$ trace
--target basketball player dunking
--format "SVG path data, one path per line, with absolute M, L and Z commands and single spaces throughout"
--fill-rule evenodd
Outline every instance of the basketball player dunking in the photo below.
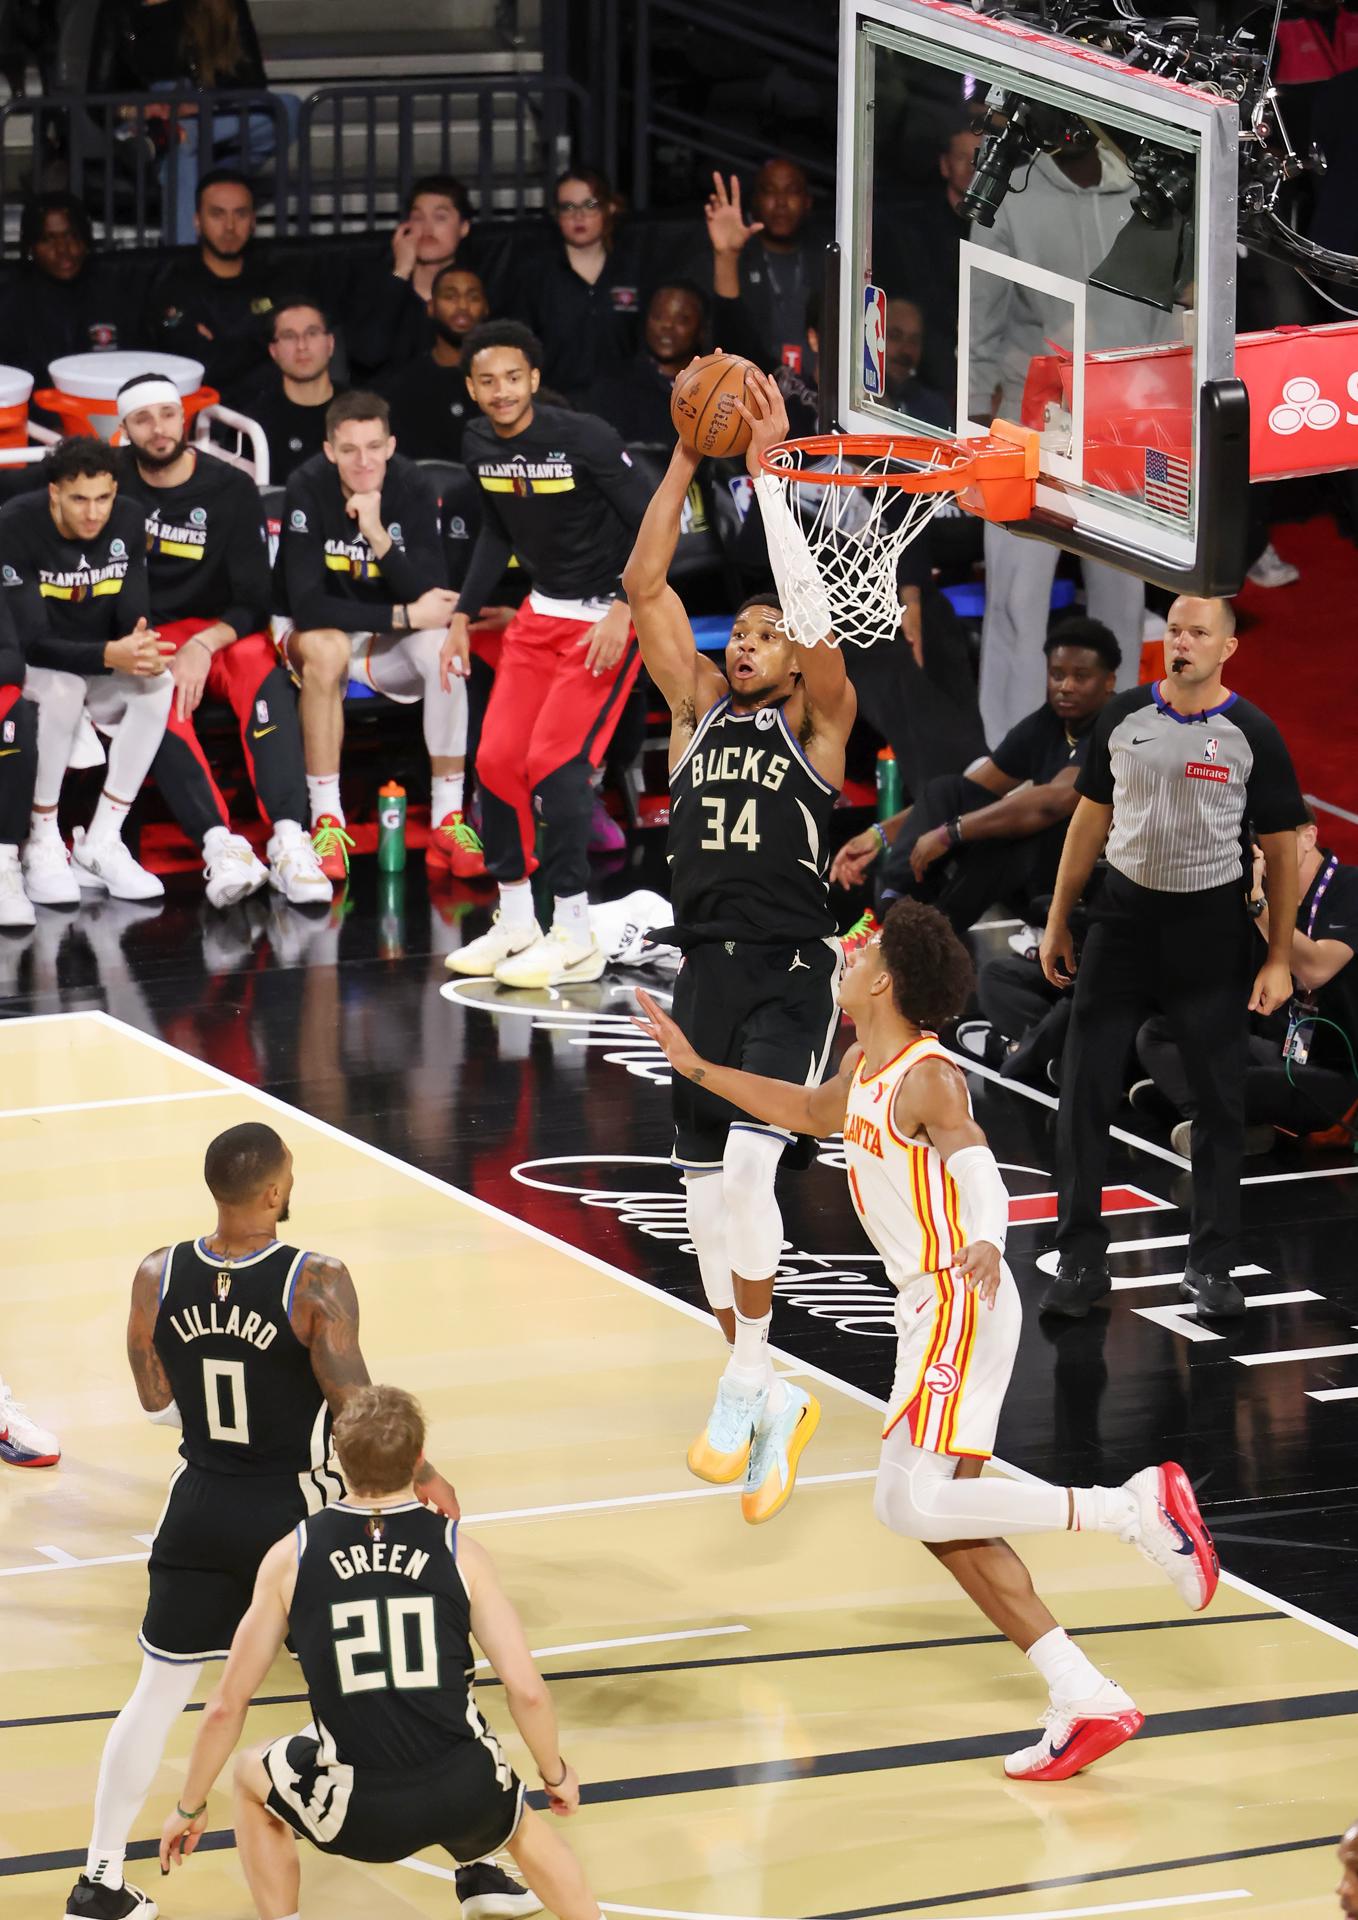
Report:
M 1216 1553 L 1185 1474 L 1173 1463 L 1142 1469 L 1121 1487 L 1072 1488 L 979 1475 L 991 1452 L 1018 1342 L 1021 1313 L 1018 1291 L 1003 1258 L 1008 1214 L 1007 1192 L 983 1133 L 972 1117 L 965 1080 L 934 1036 L 934 1030 L 960 1013 L 972 989 L 971 961 L 946 920 L 934 908 L 903 900 L 891 908 L 879 933 L 859 951 L 844 975 L 839 996 L 859 1039 L 832 1080 L 817 1088 L 798 1087 L 713 1064 L 699 1057 L 678 1026 L 644 993 L 645 1030 L 662 1047 L 676 1073 L 777 1127 L 822 1137 L 842 1132 L 853 1204 L 895 1287 L 898 1358 L 876 1483 L 875 1514 L 895 1533 L 923 1542 L 997 1628 L 1026 1654 L 1051 1691 L 1041 1740 L 1005 1759 L 1006 1774 L 1015 1779 L 1063 1780 L 1134 1736 L 1144 1721 L 1131 1699 L 1070 1641 L 1035 1592 L 1027 1569 L 1000 1535 L 1063 1530 L 1113 1533 L 1165 1572 L 1191 1610 L 1206 1608 L 1219 1580 Z
M 824 1071 L 837 1019 L 833 988 L 843 959 L 828 904 L 825 874 L 829 825 L 856 703 L 835 645 L 795 648 L 781 627 L 785 569 L 818 586 L 813 560 L 773 481 L 762 476 L 757 454 L 788 436 L 786 408 L 775 382 L 751 370 L 741 411 L 752 427 L 747 461 L 766 526 L 776 514 L 787 524 L 768 542 L 778 590 L 753 594 L 737 611 L 722 671 L 698 651 L 684 606 L 666 582 L 688 490 L 701 457 L 681 440 L 646 514 L 623 579 L 645 666 L 671 708 L 669 845 L 675 927 L 664 936 L 685 951 L 673 998 L 675 1019 L 706 1056 L 814 1086 Z M 782 1227 L 775 1194 L 776 1168 L 795 1130 L 738 1115 L 725 1100 L 681 1080 L 674 1086 L 675 1164 L 683 1169 L 687 1221 L 706 1296 L 733 1350 L 705 1428 L 688 1450 L 689 1469 L 711 1483 L 743 1481 L 742 1512 L 751 1524 L 772 1518 L 792 1492 L 798 1460 L 819 1421 L 819 1404 L 803 1389 L 773 1374 L 767 1348 Z
M 350 1492 L 344 1501 L 299 1524 L 266 1555 L 222 1678 L 201 1721 L 179 1803 L 163 1825 L 160 1858 L 165 1872 L 192 1853 L 205 1830 L 208 1794 L 238 1739 L 252 1698 L 290 1632 L 307 1686 L 312 1725 L 303 1734 L 283 1736 L 235 1760 L 234 1824 L 241 1861 L 260 1920 L 299 1920 L 300 1867 L 294 1833 L 328 1854 L 389 1863 L 438 1845 L 462 1863 L 506 1846 L 543 1903 L 561 1920 L 600 1920 L 599 1908 L 570 1849 L 524 1801 L 524 1789 L 475 1703 L 473 1636 L 504 1686 L 506 1704 L 539 1772 L 552 1813 L 568 1817 L 579 1808 L 580 1782 L 561 1754 L 555 1711 L 527 1646 L 524 1630 L 486 1551 L 418 1500 L 412 1480 L 422 1458 L 425 1422 L 411 1395 L 380 1384 L 357 1392 L 334 1423 L 336 1448 Z
M 279 1242 L 276 1229 L 287 1217 L 293 1181 L 292 1154 L 272 1127 L 248 1122 L 221 1133 L 208 1147 L 203 1171 L 219 1215 L 212 1233 L 147 1255 L 133 1281 L 127 1345 L 138 1398 L 152 1423 L 183 1429 L 180 1454 L 150 1553 L 148 1605 L 139 1637 L 144 1659 L 136 1688 L 109 1731 L 101 1763 L 87 1866 L 68 1896 L 67 1920 L 155 1920 L 156 1904 L 122 1878 L 128 1836 L 153 1780 L 172 1726 L 195 1690 L 204 1662 L 225 1659 L 264 1554 L 284 1532 L 342 1495 L 344 1486 L 331 1458 L 330 1419 L 370 1377 L 358 1342 L 359 1312 L 354 1282 L 342 1261 Z M 428 1462 L 420 1461 L 418 1492 L 437 1511 L 457 1517 L 456 1494 Z M 509 1881 L 517 1915 L 536 1910 L 537 1901 Z

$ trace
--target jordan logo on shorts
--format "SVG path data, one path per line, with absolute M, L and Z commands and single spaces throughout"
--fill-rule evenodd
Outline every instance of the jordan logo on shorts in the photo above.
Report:
M 794 950 L 794 957 L 788 969 L 789 972 L 800 969 L 810 971 L 809 963 L 802 961 L 800 954 L 800 949 Z

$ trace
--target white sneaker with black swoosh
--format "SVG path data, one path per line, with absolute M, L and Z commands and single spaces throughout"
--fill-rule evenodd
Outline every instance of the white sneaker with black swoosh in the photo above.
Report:
M 1134 1737 L 1145 1721 L 1128 1694 L 1115 1682 L 1105 1679 L 1098 1693 L 1088 1700 L 1058 1705 L 1054 1701 L 1041 1716 L 1044 1731 L 1039 1741 L 1005 1757 L 1005 1774 L 1012 1779 L 1053 1782 L 1067 1779 Z

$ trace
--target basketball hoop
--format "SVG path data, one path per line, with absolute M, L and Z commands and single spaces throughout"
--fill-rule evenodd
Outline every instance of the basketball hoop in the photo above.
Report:
M 784 502 L 799 524 L 816 565 L 830 610 L 834 642 L 866 646 L 896 629 L 901 619 L 896 576 L 901 555 L 947 499 L 954 499 L 967 511 L 994 521 L 1020 520 L 1032 511 L 1039 464 L 1039 435 L 1032 430 L 997 420 L 988 436 L 971 439 L 922 436 L 832 434 L 777 443 L 759 457 L 763 471 L 780 482 Z M 823 603 L 813 616 L 796 589 L 795 556 L 785 555 L 791 587 L 784 610 L 784 627 L 795 644 L 808 647 L 823 639 Z

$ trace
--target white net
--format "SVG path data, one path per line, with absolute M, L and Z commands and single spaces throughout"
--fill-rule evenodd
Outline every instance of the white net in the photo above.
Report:
M 910 492 L 886 476 L 921 472 L 943 476 L 951 467 L 968 463 L 966 451 L 954 442 L 940 442 L 935 448 L 914 440 L 905 459 L 899 449 L 865 456 L 849 442 L 825 454 L 792 442 L 771 450 L 775 479 L 788 512 L 765 517 L 772 558 L 783 595 L 783 624 L 791 639 L 803 648 L 825 640 L 866 646 L 893 633 L 901 619 L 896 577 L 901 553 L 956 491 L 945 483 L 930 491 Z M 836 483 L 832 475 L 857 475 L 858 484 Z M 808 573 L 802 541 L 815 564 Z

